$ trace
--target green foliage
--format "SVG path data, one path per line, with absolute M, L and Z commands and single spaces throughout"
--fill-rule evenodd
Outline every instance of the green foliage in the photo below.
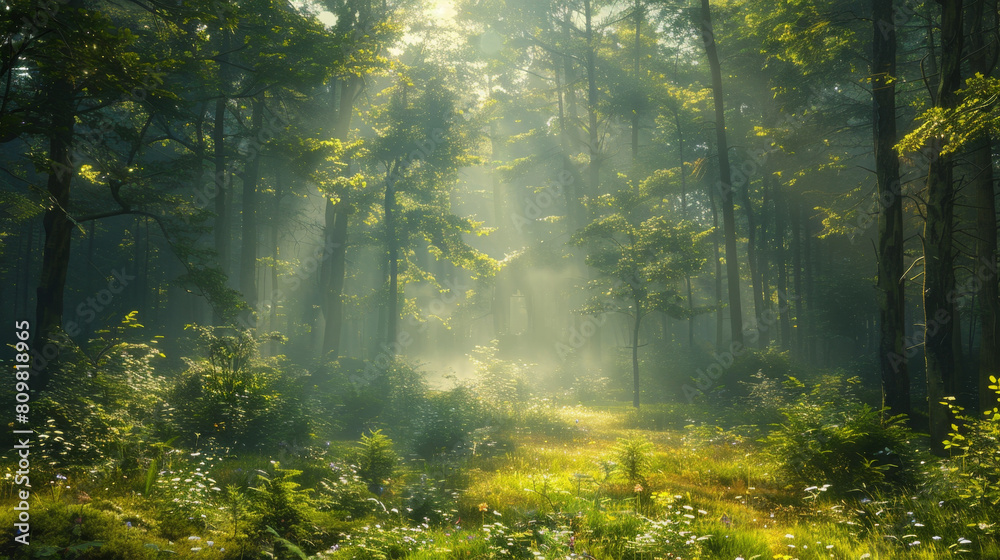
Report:
M 944 442 L 945 449 L 952 451 L 952 467 L 960 482 L 958 486 L 958 498 L 967 508 L 971 515 L 981 517 L 983 522 L 991 526 L 1000 521 L 997 510 L 1000 505 L 1000 426 L 1000 411 L 997 407 L 985 412 L 983 417 L 977 419 L 962 415 L 963 410 L 949 399 L 948 404 L 956 418 L 963 425 L 953 424 L 949 439 Z M 1000 385 L 995 377 L 991 375 L 989 389 L 997 393 L 1000 403 Z
M 821 384 L 781 410 L 785 420 L 764 439 L 766 454 L 777 464 L 784 482 L 804 488 L 828 485 L 832 493 L 841 496 L 849 496 L 857 492 L 864 494 L 882 490 L 908 488 L 915 484 L 917 471 L 922 455 L 914 443 L 915 436 L 906 426 L 904 417 L 885 417 L 883 412 L 851 399 L 830 398 L 830 388 Z
M 166 393 L 166 381 L 154 372 L 154 362 L 163 355 L 154 343 L 128 343 L 112 339 L 95 358 L 83 356 L 80 349 L 75 361 L 67 359 L 61 365 L 61 382 L 32 405 L 32 414 L 46 421 L 37 429 L 38 441 L 34 451 L 52 471 L 84 472 L 96 469 L 109 485 L 130 486 L 133 480 L 141 484 L 149 462 L 160 454 L 157 447 L 149 444 L 163 428 L 161 413 L 162 399 Z M 70 434 L 86 434 L 88 437 L 74 437 Z
M 484 424 L 484 420 L 480 403 L 469 388 L 460 386 L 447 391 L 428 395 L 426 404 L 415 424 L 413 433 L 410 439 L 413 450 L 421 457 L 429 459 L 435 456 L 458 450 L 469 445 L 472 433 Z
M 298 380 L 275 360 L 261 358 L 258 351 L 259 341 L 250 332 L 213 327 L 191 327 L 197 331 L 204 359 L 185 359 L 189 368 L 176 380 L 168 401 L 174 404 L 171 427 L 187 444 L 196 445 L 203 439 L 224 447 L 271 449 L 304 441 L 310 432 L 308 417 Z
M 251 506 L 255 514 L 255 526 L 252 531 L 252 536 L 259 537 L 276 532 L 279 537 L 298 544 L 311 541 L 313 535 L 309 523 L 314 510 L 309 490 L 302 490 L 294 480 L 302 471 L 280 468 L 279 464 L 274 461 L 270 474 L 258 473 L 257 485 L 251 488 L 252 495 Z
M 626 438 L 618 438 L 612 455 L 619 473 L 631 484 L 639 484 L 645 482 L 652 463 L 653 444 L 645 437 L 637 433 Z
M 511 415 L 525 404 L 531 395 L 527 377 L 528 365 L 498 358 L 496 341 L 489 346 L 479 346 L 475 348 L 471 357 L 476 370 L 476 379 L 475 392 L 483 404 L 487 412 L 496 416 Z
M 392 478 L 397 466 L 398 458 L 393 448 L 393 441 L 379 430 L 374 430 L 367 434 L 362 434 L 354 459 L 358 467 L 358 476 L 367 483 L 369 488 L 373 493 L 381 494 L 384 485 Z

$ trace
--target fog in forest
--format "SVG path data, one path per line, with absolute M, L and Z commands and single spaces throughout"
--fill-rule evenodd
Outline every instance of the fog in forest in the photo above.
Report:
M 0 6 L 0 311 L 7 430 L 2 430 L 0 558 L 434 559 L 877 559 L 1000 558 L 1000 298 L 994 138 L 1000 128 L 1000 14 L 996 0 L 903 1 L 399 0 L 5 0 Z

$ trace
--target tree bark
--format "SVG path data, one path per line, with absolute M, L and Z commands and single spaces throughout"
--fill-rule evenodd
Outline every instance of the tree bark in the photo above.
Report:
M 325 325 L 322 355 L 339 358 L 344 319 L 343 302 L 343 293 L 346 280 L 349 204 L 345 194 L 335 202 L 327 196 L 325 210 L 325 232 L 324 247 L 329 247 L 332 251 L 321 270 L 322 282 L 325 287 L 324 298 L 324 317 Z M 349 133 L 354 101 L 363 85 L 363 80 L 355 77 L 341 83 L 334 137 L 345 141 Z
M 800 357 L 804 355 L 805 347 L 805 341 L 803 323 L 803 311 L 802 260 L 802 249 L 801 214 L 798 200 L 794 200 L 788 210 L 791 222 L 791 235 L 790 244 L 792 251 L 792 278 L 794 293 L 795 339 L 795 351 Z
M 732 342 L 743 343 L 743 331 L 739 268 L 738 263 L 731 174 L 726 133 L 721 70 L 715 37 L 713 33 L 709 0 L 702 0 L 702 34 L 711 71 L 715 113 L 719 162 L 720 182 L 719 186 L 725 232 L 725 247 Z
M 943 402 L 950 394 L 948 387 L 952 384 L 955 373 L 955 357 L 953 347 L 953 329 L 949 322 L 956 319 L 952 314 L 952 301 L 955 279 L 953 264 L 953 231 L 954 215 L 953 159 L 950 154 L 938 156 L 931 161 L 927 179 L 926 218 L 923 235 L 924 271 L 923 293 L 924 315 L 924 338 L 930 434 L 932 451 L 940 455 L 944 454 L 943 442 L 946 438 L 951 424 L 951 413 Z M 961 87 L 960 67 L 963 41 L 962 14 L 962 0 L 937 0 L 942 7 L 940 81 L 937 97 L 937 107 L 954 108 L 959 100 L 955 92 Z
M 876 185 L 879 204 L 878 257 L 876 286 L 879 311 L 879 367 L 881 376 L 882 402 L 892 415 L 910 414 L 910 383 L 908 369 L 905 359 L 905 301 L 902 196 L 899 175 L 899 161 L 894 149 L 897 140 L 895 90 L 896 62 L 896 35 L 894 26 L 885 26 L 883 22 L 892 21 L 892 0 L 872 0 L 873 40 L 872 72 L 873 128 L 873 140 L 876 170 Z
M 240 262 L 240 288 L 246 301 L 250 307 L 251 315 L 257 315 L 257 291 L 256 266 L 258 245 L 257 192 L 260 170 L 260 151 L 263 146 L 254 146 L 251 158 L 247 165 L 242 181 L 243 193 L 242 226 Z M 252 103 L 251 129 L 254 134 L 259 134 L 262 127 L 264 104 L 263 99 L 254 99 Z M 258 315 L 253 325 L 262 320 Z
M 781 346 L 782 350 L 790 350 L 792 346 L 790 307 L 788 294 L 787 251 L 785 247 L 785 235 L 786 231 L 785 220 L 787 216 L 787 203 L 784 195 L 776 191 L 775 202 L 775 262 L 778 269 L 778 283 L 777 287 L 778 297 Z
M 388 280 L 386 310 L 386 328 L 385 351 L 391 357 L 396 355 L 395 348 L 399 315 L 398 306 L 399 291 L 398 287 L 399 255 L 399 245 L 397 236 L 395 200 L 396 194 L 394 180 L 393 165 L 390 165 L 387 171 L 383 209 L 384 213 L 387 272 Z
M 639 298 L 635 298 L 635 313 L 632 331 L 632 358 L 633 380 L 633 408 L 640 409 L 640 382 L 638 352 L 640 329 L 643 311 L 642 306 L 642 300 Z
M 973 270 L 982 286 L 979 292 L 981 332 L 979 352 L 978 393 L 980 411 L 991 411 L 996 405 L 996 395 L 990 388 L 989 376 L 1000 377 L 1000 298 L 997 283 L 997 210 L 993 183 L 994 173 L 992 161 L 993 139 L 987 132 L 974 141 L 971 155 L 974 175 L 972 183 L 977 210 L 976 227 L 977 231 L 976 260 Z M 985 42 L 994 40 L 990 31 L 996 23 L 996 1 L 976 0 L 973 9 L 970 39 L 970 61 L 972 71 L 988 76 L 995 68 L 997 47 L 987 50 Z M 987 4 L 994 20 L 988 24 L 984 21 Z
M 64 309 L 64 293 L 70 258 L 73 225 L 67 213 L 69 207 L 71 183 L 76 168 L 71 154 L 75 121 L 73 104 L 74 98 L 72 86 L 63 78 L 53 78 L 48 86 L 47 108 L 49 112 L 49 158 L 51 167 L 48 173 L 46 187 L 49 199 L 43 218 L 45 237 L 42 258 L 42 266 L 36 293 L 35 349 L 41 353 L 44 346 L 50 342 L 55 331 L 61 328 Z M 49 363 L 41 367 L 33 379 L 32 390 L 44 391 L 48 386 L 55 368 Z
M 588 122 L 588 152 L 589 156 L 588 173 L 588 195 L 595 198 L 599 193 L 600 168 L 601 164 L 597 111 L 598 94 L 597 81 L 595 33 L 593 26 L 593 0 L 584 0 L 585 18 L 586 59 L 586 68 L 588 88 L 587 102 Z
M 757 242 L 757 235 L 758 231 L 756 215 L 754 211 L 750 195 L 750 177 L 746 178 L 743 191 L 744 212 L 747 220 L 748 228 L 747 256 L 750 272 L 754 306 L 755 328 L 760 320 L 764 311 L 764 305 L 763 290 L 760 269 L 758 265 Z M 766 347 L 766 341 L 761 344 L 761 347 Z M 760 329 L 757 328 L 759 334 Z

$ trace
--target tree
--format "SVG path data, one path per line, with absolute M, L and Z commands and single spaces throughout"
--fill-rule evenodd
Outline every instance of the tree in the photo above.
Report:
M 723 222 L 725 233 L 725 253 L 727 273 L 731 332 L 732 342 L 743 343 L 743 331 L 739 268 L 736 243 L 736 226 L 733 202 L 733 184 L 731 176 L 728 145 L 726 131 L 721 68 L 715 34 L 713 30 L 709 0 L 701 0 L 701 32 L 710 67 L 715 110 L 716 143 L 720 178 L 718 188 L 723 215 Z
M 951 415 L 944 399 L 953 395 L 954 389 L 956 358 L 953 345 L 954 333 L 952 321 L 959 321 L 953 304 L 955 277 L 953 261 L 954 199 L 954 160 L 952 154 L 942 153 L 931 161 L 927 179 L 926 218 L 923 234 L 924 278 L 923 283 L 924 339 L 930 431 L 932 450 L 940 454 L 944 453 L 943 442 L 947 439 L 951 422 Z M 940 67 L 940 79 L 934 106 L 953 110 L 958 104 L 963 41 L 963 0 L 937 0 L 942 7 L 941 26 L 942 45 Z
M 879 365 L 881 374 L 883 403 L 893 415 L 910 413 L 910 383 L 905 358 L 905 296 L 903 250 L 903 199 L 900 185 L 899 160 L 894 148 L 896 141 L 896 31 L 894 26 L 886 26 L 885 22 L 892 20 L 892 0 L 872 0 L 873 41 L 872 74 L 873 128 L 877 192 L 879 201 L 878 258 L 877 288 L 879 295 Z
M 638 352 L 642 320 L 651 312 L 659 311 L 675 317 L 685 317 L 688 311 L 677 285 L 679 281 L 701 269 L 705 261 L 698 243 L 709 232 L 698 232 L 690 222 L 673 223 L 661 213 L 658 202 L 663 198 L 657 188 L 663 181 L 649 180 L 635 186 L 630 186 L 612 194 L 602 195 L 593 201 L 590 210 L 599 216 L 572 237 L 572 242 L 588 249 L 586 261 L 600 276 L 591 284 L 598 292 L 584 310 L 589 314 L 620 312 L 630 317 L 633 390 L 633 407 L 640 408 L 640 378 Z

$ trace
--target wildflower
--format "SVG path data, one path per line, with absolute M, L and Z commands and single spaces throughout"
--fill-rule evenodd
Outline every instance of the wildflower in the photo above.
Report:
M 56 477 L 57 479 L 62 480 L 67 480 L 67 477 L 61 474 L 57 474 Z
M 484 502 L 479 504 L 478 508 L 480 512 L 485 512 L 489 510 L 489 506 L 488 503 Z
M 132 523 L 129 521 L 128 520 L 125 524 L 127 528 L 132 528 Z
M 640 493 L 644 490 L 641 484 L 636 484 L 634 490 L 635 493 Z

